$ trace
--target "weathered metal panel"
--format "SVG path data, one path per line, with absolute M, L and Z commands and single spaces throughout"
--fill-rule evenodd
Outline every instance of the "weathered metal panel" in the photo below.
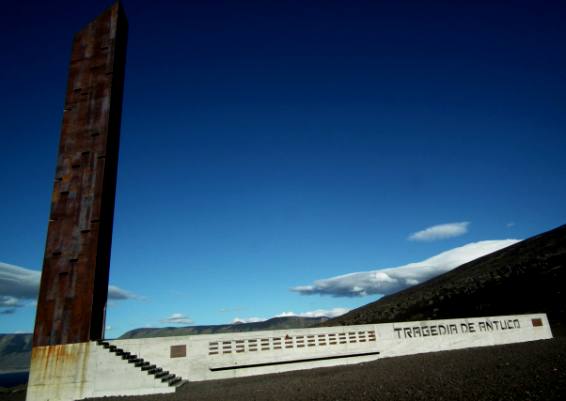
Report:
M 127 34 L 127 21 L 120 4 L 116 3 L 74 36 L 53 193 L 36 319 L 33 345 L 40 346 L 83 342 L 102 338 L 107 295 L 121 118 Z

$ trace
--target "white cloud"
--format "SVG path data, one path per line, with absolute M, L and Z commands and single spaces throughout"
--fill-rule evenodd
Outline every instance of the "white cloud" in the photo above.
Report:
M 0 308 L 12 308 L 21 307 L 27 304 L 35 303 L 38 295 L 41 276 L 41 272 L 21 267 L 0 262 Z M 110 284 L 108 294 L 109 300 L 139 299 L 140 297 L 133 293 Z
M 432 241 L 449 238 L 456 237 L 467 233 L 468 231 L 469 222 L 458 222 L 454 223 L 450 223 L 432 226 L 420 231 L 414 233 L 409 236 L 408 240 L 419 241 Z
M 363 272 L 357 272 L 315 281 L 310 285 L 294 287 L 290 290 L 306 295 L 318 294 L 339 297 L 351 297 L 377 294 L 388 295 L 428 280 L 463 264 L 511 245 L 520 241 L 515 239 L 491 240 L 472 243 L 446 251 L 420 262 L 411 263 L 397 267 L 387 268 Z
M 321 309 L 300 313 L 297 314 L 291 311 L 289 312 L 284 312 L 280 314 L 274 317 L 283 317 L 294 316 L 312 318 L 325 317 L 332 318 L 340 316 L 350 311 L 350 309 L 338 307 L 339 308 L 325 309 Z
M 295 313 L 291 311 L 281 313 L 271 317 L 271 318 L 286 317 L 293 317 L 291 316 L 313 318 L 324 317 L 333 318 L 344 314 L 350 311 L 350 309 L 338 307 L 337 308 L 327 309 L 319 309 L 317 310 L 299 313 Z M 257 317 L 243 318 L 237 317 L 233 319 L 232 324 L 245 323 L 252 323 L 261 322 L 269 319 Z
M 118 300 L 137 299 L 141 299 L 141 297 L 129 291 L 125 290 L 113 285 L 109 285 L 108 290 L 108 299 L 111 300 Z
M 41 275 L 39 271 L 32 270 L 0 262 L 0 295 L 5 296 L 10 296 L 19 299 L 36 299 Z
M 10 296 L 8 296 L 0 295 L 0 307 L 13 308 L 22 306 L 17 298 Z
M 190 318 L 183 314 L 179 313 L 173 313 L 172 315 L 167 318 L 160 320 L 161 323 L 176 324 L 193 324 L 193 322 Z
M 232 324 L 250 323 L 254 323 L 261 322 L 267 320 L 266 318 L 256 317 L 254 317 L 244 318 L 237 317 L 233 319 Z

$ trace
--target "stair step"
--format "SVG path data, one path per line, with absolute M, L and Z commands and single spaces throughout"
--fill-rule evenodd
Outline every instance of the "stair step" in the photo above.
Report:
M 173 374 L 168 374 L 162 377 L 161 376 L 161 381 L 164 382 L 169 382 L 177 377 Z
M 182 381 L 182 378 L 177 376 L 168 382 L 169 386 L 174 386 L 176 387 L 180 385 Z
M 182 379 L 182 378 L 162 369 L 138 356 L 122 349 L 115 345 L 113 345 L 106 341 L 102 340 L 97 340 L 98 345 L 121 357 L 121 359 L 126 361 L 141 369 L 141 371 L 145 371 L 149 374 L 153 375 L 156 380 L 158 379 L 162 382 L 167 384 L 172 387 L 179 387 L 189 382 Z

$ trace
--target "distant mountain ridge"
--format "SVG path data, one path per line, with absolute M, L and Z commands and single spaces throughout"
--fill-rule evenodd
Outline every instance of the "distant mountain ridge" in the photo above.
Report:
M 530 238 L 493 253 L 474 260 L 430 280 L 378 300 L 323 323 L 323 326 L 395 322 L 404 321 L 545 312 L 547 312 L 554 335 L 564 335 L 566 316 L 566 224 L 557 228 Z
M 0 334 L 0 372 L 7 372 L 28 370 L 31 354 L 32 334 L 28 333 L 23 334 Z
M 320 324 L 330 319 L 326 317 L 308 317 L 288 316 L 286 317 L 278 317 L 259 322 L 245 323 L 239 323 L 219 325 L 194 326 L 182 327 L 152 328 L 140 328 L 129 331 L 118 338 L 121 339 L 144 338 L 153 337 L 161 337 L 206 334 L 241 332 L 268 330 L 290 329 L 311 327 L 315 325 Z

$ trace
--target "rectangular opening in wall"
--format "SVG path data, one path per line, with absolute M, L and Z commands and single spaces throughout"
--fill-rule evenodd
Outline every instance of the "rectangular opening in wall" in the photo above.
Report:
M 337 344 L 337 340 L 336 335 L 335 333 L 331 333 L 333 334 L 328 334 L 329 342 L 332 346 L 333 345 Z
M 248 350 L 251 351 L 257 351 L 257 341 L 256 339 L 250 340 L 252 339 L 248 340 Z

